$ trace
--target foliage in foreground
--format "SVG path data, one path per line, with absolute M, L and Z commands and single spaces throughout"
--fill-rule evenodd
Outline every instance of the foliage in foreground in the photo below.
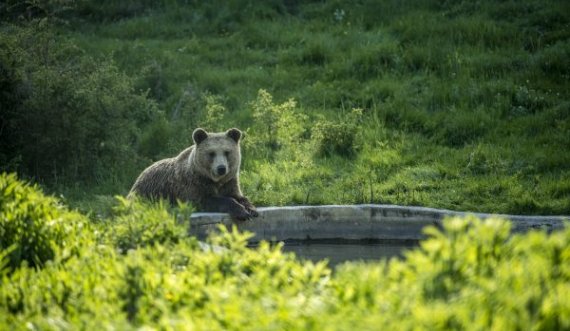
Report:
M 15 175 L 8 175 L 2 174 L 0 178 L 0 248 L 5 259 L 6 266 L 13 268 L 23 263 L 32 267 L 42 267 L 47 261 L 55 258 L 64 259 L 73 254 L 77 254 L 81 245 L 85 246 L 90 241 L 92 236 L 89 230 L 85 229 L 89 224 L 83 215 L 69 210 L 63 206 L 54 197 L 44 196 L 35 186 L 23 185 L 18 182 Z
M 570 329 L 570 227 L 555 233 L 534 232 L 523 235 L 511 235 L 509 222 L 500 219 L 480 220 L 473 217 L 448 219 L 442 231 L 432 227 L 426 231 L 428 237 L 417 250 L 408 253 L 405 259 L 364 264 L 350 263 L 340 266 L 333 274 L 326 264 L 301 261 L 291 254 L 285 254 L 277 247 L 264 243 L 254 250 L 246 247 L 248 235 L 223 229 L 208 239 L 209 245 L 200 244 L 195 238 L 181 236 L 183 226 L 161 206 L 149 206 L 122 200 L 110 219 L 79 228 L 79 233 L 70 237 L 80 248 L 77 254 L 68 257 L 59 250 L 41 265 L 11 265 L 5 236 L 1 236 L 0 329 L 133 329 L 142 328 L 215 330 L 280 329 L 333 330 L 386 328 L 402 330 L 421 329 L 526 329 L 547 330 Z M 39 190 L 16 180 L 15 176 L 1 175 L 1 185 L 3 229 L 7 226 L 18 229 L 25 239 L 33 239 L 38 226 L 50 227 L 54 221 L 49 214 L 42 214 L 15 202 L 33 200 L 48 211 L 54 209 L 68 227 L 89 222 L 88 218 L 56 204 L 56 199 L 44 196 Z M 166 226 L 145 233 L 157 239 L 134 235 L 160 219 Z M 46 231 L 47 240 L 58 240 L 59 233 Z M 6 218 L 9 213 L 16 213 L 18 217 Z M 123 245 L 130 240 L 131 244 L 126 251 Z

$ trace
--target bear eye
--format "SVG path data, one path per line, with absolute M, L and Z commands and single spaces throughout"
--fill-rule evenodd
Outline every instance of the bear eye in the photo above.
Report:
M 211 159 L 215 158 L 215 152 L 209 152 L 209 156 Z
M 227 158 L 230 154 L 230 152 L 229 151 L 225 151 L 224 153 Z

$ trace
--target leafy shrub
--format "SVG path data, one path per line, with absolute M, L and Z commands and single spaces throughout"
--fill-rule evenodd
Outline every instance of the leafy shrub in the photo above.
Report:
M 171 157 L 170 143 L 175 135 L 176 130 L 169 122 L 166 118 L 158 118 L 146 127 L 142 133 L 137 147 L 137 151 L 140 156 L 153 160 L 157 160 L 163 158 L 167 155 Z
M 472 216 L 466 219 L 454 218 L 444 222 L 444 232 L 431 227 L 427 232 L 430 238 L 421 244 L 421 249 L 409 252 L 405 261 L 392 260 L 389 264 L 375 266 L 359 265 L 349 265 L 339 271 L 336 285 L 341 301 L 338 305 L 340 313 L 347 304 L 365 308 L 360 315 L 357 309 L 350 310 L 353 318 L 367 320 L 364 325 L 373 321 L 388 329 L 514 329 L 535 328 L 541 330 L 569 328 L 570 324 L 570 305 L 568 300 L 561 299 L 570 289 L 568 283 L 570 272 L 568 266 L 570 227 L 549 236 L 543 232 L 533 232 L 523 235 L 509 236 L 510 223 L 499 219 L 480 220 Z M 373 317 L 367 314 L 371 311 L 379 312 Z
M 362 115 L 362 109 L 353 109 L 343 121 L 339 123 L 330 122 L 328 121 L 320 121 L 314 126 L 313 137 L 316 140 L 318 153 L 322 156 L 330 156 L 335 154 L 345 157 L 354 157 L 357 153 L 359 149 L 359 130 L 361 129 L 359 125 Z
M 158 61 L 154 60 L 148 64 L 141 69 L 140 78 L 136 85 L 142 87 L 142 90 L 149 89 L 149 97 L 150 97 L 158 101 L 163 101 L 170 93 L 165 77 L 163 70 L 163 66 Z
M 223 98 L 218 95 L 213 95 L 208 93 L 203 96 L 205 103 L 206 116 L 203 125 L 206 130 L 217 132 L 224 131 L 229 128 L 223 127 L 224 123 L 223 120 L 227 110 L 223 102 Z
M 88 222 L 84 216 L 76 212 L 70 211 L 65 207 L 54 197 L 44 196 L 39 188 L 22 182 L 17 179 L 16 175 L 3 173 L 0 177 L 0 249 L 7 253 L 7 267 L 18 268 L 23 262 L 32 267 L 43 267 L 47 261 L 52 260 L 57 256 L 64 259 L 78 253 L 81 246 L 90 240 L 91 234 L 84 228 L 88 228 Z
M 257 99 L 251 103 L 252 111 L 255 125 L 251 127 L 255 132 L 255 136 L 250 137 L 246 146 L 259 151 L 264 149 L 269 151 L 269 154 L 279 150 L 283 147 L 292 147 L 296 141 L 305 135 L 306 129 L 307 116 L 296 111 L 296 103 L 294 99 L 290 99 L 282 104 L 274 104 L 272 95 L 265 90 L 261 89 L 258 92 Z
M 549 330 L 570 329 L 570 227 L 551 234 L 539 231 L 516 235 L 510 234 L 510 222 L 495 218 L 482 221 L 474 216 L 444 220 L 442 229 L 431 227 L 425 230 L 428 237 L 418 249 L 405 253 L 405 258 L 373 263 L 342 264 L 333 274 L 324 262 L 315 263 L 299 260 L 292 254 L 283 254 L 280 246 L 264 242 L 255 248 L 247 248 L 248 233 L 222 227 L 208 239 L 209 245 L 199 245 L 194 237 L 186 239 L 175 221 L 176 217 L 187 218 L 186 209 L 179 210 L 177 215 L 169 215 L 163 205 L 143 206 L 136 201 L 120 200 L 116 217 L 98 227 L 82 227 L 82 236 L 94 235 L 100 238 L 98 246 L 82 239 L 81 254 L 74 254 L 65 259 L 55 259 L 40 269 L 23 266 L 13 273 L 0 272 L 0 329 L 13 329 L 22 326 L 41 329 L 160 328 L 190 328 L 200 330 L 296 329 L 317 330 L 376 329 L 380 324 L 386 330 L 437 329 L 526 329 Z M 32 224 L 45 224 L 41 232 L 70 241 L 76 237 L 77 231 L 54 232 L 50 226 L 60 230 L 75 213 L 64 214 L 53 199 L 5 174 L 2 178 L 1 220 L 14 213 L 16 206 L 27 206 L 26 221 Z M 3 245 L 0 254 L 0 266 L 6 266 L 11 249 Z M 129 251 L 117 255 L 116 244 Z M 29 208 L 32 202 L 36 203 L 41 213 Z
M 134 90 L 134 80 L 124 74 L 110 61 L 98 62 L 87 56 L 71 42 L 59 39 L 50 31 L 49 24 L 45 23 L 22 28 L 14 27 L 0 31 L 1 48 L 0 55 L 0 67 L 8 73 L 2 84 L 8 86 L 14 93 L 11 97 L 1 100 L 6 110 L 0 117 L 3 127 L 0 138 L 10 144 L 0 146 L 0 156 L 17 168 L 19 172 L 43 181 L 56 182 L 61 180 L 102 181 L 112 178 L 119 182 L 133 177 L 134 170 L 141 159 L 135 152 L 135 147 L 140 138 L 140 129 L 151 121 L 158 119 L 162 116 L 154 102 Z
M 114 244 L 122 253 L 132 249 L 159 244 L 165 245 L 169 243 L 177 243 L 186 235 L 187 230 L 177 219 L 178 216 L 183 219 L 188 218 L 192 212 L 192 208 L 187 205 L 183 204 L 170 211 L 166 207 L 166 202 L 162 201 L 157 204 L 150 204 L 144 203 L 136 199 L 131 200 L 119 197 L 117 199 L 118 204 L 114 209 L 115 214 L 111 221 L 112 225 L 113 231 L 106 232 L 110 242 Z

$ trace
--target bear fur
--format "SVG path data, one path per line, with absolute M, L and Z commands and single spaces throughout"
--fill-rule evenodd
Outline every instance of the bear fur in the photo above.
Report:
M 239 173 L 241 161 L 240 144 L 242 132 L 235 128 L 219 133 L 209 133 L 199 127 L 192 134 L 194 144 L 181 152 L 178 156 L 158 161 L 147 168 L 140 174 L 130 191 L 129 197 L 136 195 L 152 200 L 165 199 L 174 204 L 177 200 L 193 203 L 200 211 L 229 213 L 233 218 L 243 220 L 258 216 L 256 209 L 246 197 L 242 194 L 239 183 Z

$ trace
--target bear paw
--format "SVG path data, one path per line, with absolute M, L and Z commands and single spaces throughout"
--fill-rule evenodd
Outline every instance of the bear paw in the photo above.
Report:
M 256 207 L 250 206 L 252 207 L 246 207 L 246 209 L 249 213 L 251 216 L 252 217 L 258 217 L 259 215 L 258 211 L 254 208 Z
M 239 206 L 242 208 L 236 208 L 230 212 L 230 215 L 231 217 L 240 221 L 245 221 L 251 218 L 252 216 L 243 206 Z
M 237 202 L 240 204 L 245 208 L 252 218 L 253 217 L 258 217 L 259 215 L 258 211 L 257 211 L 255 206 L 245 197 L 241 197 L 235 200 L 239 201 Z

